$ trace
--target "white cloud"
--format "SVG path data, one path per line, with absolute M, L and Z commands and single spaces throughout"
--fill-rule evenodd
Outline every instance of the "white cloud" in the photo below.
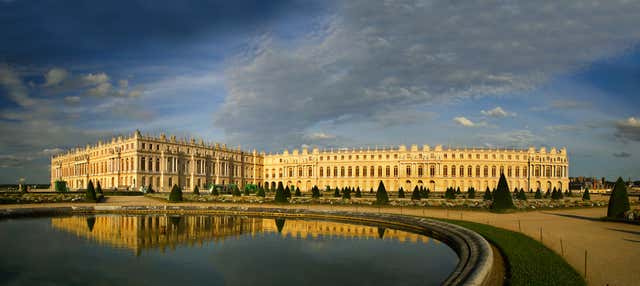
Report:
M 621 139 L 624 141 L 630 140 L 633 141 L 640 141 L 640 120 L 634 117 L 630 117 L 625 120 L 616 121 L 615 126 L 616 130 L 615 135 L 616 137 Z
M 71 104 L 76 104 L 80 103 L 81 98 L 78 96 L 66 96 L 64 99 L 66 103 Z
M 42 154 L 50 156 L 58 154 L 63 152 L 64 150 L 60 148 L 52 148 L 50 149 L 44 149 L 42 152 Z
M 19 76 L 9 65 L 0 63 L 0 86 L 5 88 L 10 99 L 19 105 L 23 107 L 28 107 L 33 105 L 37 102 L 30 97 L 27 90 Z
M 44 85 L 45 87 L 58 85 L 68 78 L 69 74 L 65 69 L 59 68 L 52 68 L 44 75 L 45 79 L 45 83 Z
M 88 84 L 93 85 L 97 85 L 101 84 L 106 83 L 110 80 L 109 76 L 105 73 L 104 72 L 100 72 L 95 74 L 91 73 L 85 75 L 81 77 L 82 81 Z
M 417 105 L 457 101 L 479 96 L 498 95 L 532 89 L 556 75 L 566 73 L 585 66 L 600 58 L 618 54 L 640 38 L 640 1 L 596 1 L 586 6 L 583 1 L 519 1 L 497 2 L 471 1 L 357 1 L 340 2 L 335 14 L 321 25 L 324 29 L 299 41 L 292 47 L 267 36 L 250 54 L 231 61 L 225 73 L 225 84 L 228 95 L 215 116 L 215 126 L 223 129 L 230 138 L 258 142 L 270 136 L 292 136 L 308 130 L 318 123 L 343 118 L 370 118 L 390 105 L 397 109 L 407 109 Z
M 512 112 L 508 112 L 503 109 L 499 106 L 498 106 L 493 109 L 487 111 L 483 110 L 482 109 L 481 114 L 488 116 L 495 117 L 499 117 L 516 116 L 516 113 Z
M 465 117 L 457 117 L 453 118 L 454 121 L 455 122 L 460 125 L 466 127 L 475 127 L 484 126 L 484 124 L 480 123 L 475 123 Z
M 310 140 L 327 140 L 334 139 L 337 137 L 334 135 L 322 132 L 316 132 L 306 135 L 305 137 Z

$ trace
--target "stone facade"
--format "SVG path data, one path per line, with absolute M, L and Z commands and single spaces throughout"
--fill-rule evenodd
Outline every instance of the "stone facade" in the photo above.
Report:
M 71 189 L 85 188 L 90 179 L 95 183 L 100 182 L 103 189 L 134 189 L 151 184 L 155 190 L 169 191 L 173 184 L 180 186 L 185 190 L 192 190 L 197 184 L 202 189 L 207 183 L 224 184 L 236 184 L 241 187 L 248 183 L 261 184 L 263 160 L 263 154 L 227 148 L 224 144 L 210 145 L 193 140 L 177 140 L 175 136 L 167 138 L 163 134 L 159 137 L 142 136 L 138 130 L 133 136 L 113 138 L 110 142 L 99 142 L 95 145 L 78 148 L 51 158 L 51 185 L 57 180 L 65 180 Z
M 72 189 L 85 188 L 88 181 L 100 182 L 104 189 L 118 188 L 123 189 L 151 185 L 155 190 L 168 191 L 174 183 L 190 191 L 197 185 L 203 188 L 207 183 L 224 184 L 234 183 L 242 187 L 247 184 L 267 185 L 273 189 L 281 181 L 284 185 L 297 186 L 303 191 L 308 191 L 315 185 L 321 188 L 330 187 L 360 187 L 364 192 L 376 187 L 381 180 L 388 190 L 394 191 L 401 187 L 410 192 L 415 186 L 422 186 L 434 191 L 443 191 L 448 187 L 459 187 L 464 192 L 469 186 L 481 191 L 495 187 L 501 173 L 505 174 L 511 188 L 522 188 L 527 191 L 539 188 L 544 191 L 554 188 L 565 190 L 569 184 L 569 162 L 566 149 L 547 148 L 508 149 L 466 148 L 449 148 L 438 145 L 434 147 L 413 145 L 408 148 L 403 145 L 392 148 L 368 148 L 328 150 L 307 149 L 287 151 L 277 154 L 269 154 L 231 149 L 219 144 L 212 145 L 201 142 L 178 140 L 173 136 L 168 139 L 163 134 L 159 137 L 142 136 L 137 130 L 133 136 L 113 138 L 110 142 L 79 148 L 51 158 L 51 181 L 65 180 Z
M 416 186 L 422 186 L 434 191 L 443 191 L 448 187 L 459 187 L 463 192 L 470 186 L 482 191 L 488 187 L 492 189 L 497 185 L 500 173 L 504 173 L 511 188 L 536 189 L 546 190 L 554 187 L 565 190 L 568 186 L 568 160 L 566 148 L 559 149 L 551 148 L 548 152 L 545 148 L 511 149 L 447 148 L 438 145 L 433 148 L 427 145 L 420 147 L 413 145 L 409 148 L 401 144 L 398 148 L 374 149 L 369 148 L 328 150 L 321 151 L 317 149 L 288 152 L 287 150 L 280 154 L 264 156 L 264 181 L 272 187 L 281 182 L 286 185 L 294 185 L 305 191 L 316 185 L 320 187 L 359 187 L 364 191 L 377 188 L 379 182 L 383 181 L 387 189 L 395 191 L 402 187 L 409 192 Z

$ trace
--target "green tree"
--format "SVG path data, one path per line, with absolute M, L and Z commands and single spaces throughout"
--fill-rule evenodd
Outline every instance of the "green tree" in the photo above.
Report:
M 241 193 L 237 185 L 233 185 L 231 186 L 232 192 L 232 196 L 239 197 L 241 196 Z
M 362 196 L 362 195 L 361 191 L 359 187 L 357 187 L 355 193 L 355 197 L 357 198 L 361 198 Z
M 467 198 L 472 199 L 476 198 L 475 197 L 475 194 L 476 192 L 474 187 L 470 187 L 468 190 Z
M 154 189 L 153 191 L 152 187 L 151 183 L 150 183 L 147 188 L 147 193 L 154 193 Z
M 374 193 L 372 186 L 370 189 L 370 193 Z
M 291 191 L 289 187 L 290 186 L 286 186 L 284 190 L 285 197 L 288 199 L 290 199 L 292 196 Z
M 535 197 L 533 198 L 538 199 L 542 199 L 542 194 L 540 189 L 538 188 L 535 193 Z
M 524 190 L 521 189 L 518 193 L 518 199 L 521 200 L 525 200 L 526 202 L 527 198 L 527 197 L 524 191 Z
M 351 199 L 351 191 L 349 187 L 345 188 L 343 188 L 342 195 L 342 199 Z
M 504 174 L 501 174 L 496 191 L 493 194 L 493 203 L 491 208 L 495 210 L 502 210 L 514 208 L 512 197 L 509 191 L 509 187 Z
M 90 180 L 87 186 L 86 195 L 86 200 L 90 202 L 97 202 L 97 198 L 95 189 L 92 181 Z
M 195 195 L 199 195 L 199 187 L 196 185 L 193 190 L 193 192 Z
M 493 200 L 493 198 L 491 190 L 487 187 L 485 192 L 483 196 L 483 200 Z
M 334 191 L 334 197 L 340 197 L 340 189 L 336 187 Z
M 181 202 L 183 199 L 182 193 L 182 189 L 176 185 L 174 184 L 170 193 L 169 200 L 171 202 Z
M 426 188 L 422 188 L 420 191 L 420 194 L 421 198 L 428 199 L 430 194 L 430 189 Z
M 389 198 L 385 187 L 382 181 L 380 181 L 376 194 L 376 204 L 380 205 L 384 205 L 389 203 Z
M 457 195 L 461 194 L 461 191 L 459 185 L 456 189 L 455 194 Z
M 67 190 L 66 181 L 60 180 L 56 180 L 54 183 L 54 188 L 56 192 L 66 192 Z
M 313 189 L 312 187 L 312 198 L 315 199 L 319 198 L 320 196 L 320 192 L 317 186 L 314 185 Z
M 218 196 L 219 195 L 218 186 L 214 185 L 213 186 L 211 190 L 211 194 L 215 196 Z
M 584 192 L 582 196 L 582 200 L 586 201 L 590 200 L 590 197 L 589 188 L 585 188 Z
M 454 199 L 456 198 L 455 189 L 452 187 L 448 187 L 450 188 L 447 188 L 444 195 L 446 199 Z
M 545 200 L 546 198 L 550 198 L 551 194 L 551 190 L 550 189 L 546 189 L 548 190 L 546 191 L 544 196 Z
M 552 200 L 556 200 L 559 199 L 558 193 L 556 188 L 554 187 L 552 192 L 551 193 L 551 198 Z
M 620 176 L 616 181 L 610 196 L 609 201 L 607 213 L 607 217 L 614 218 L 624 218 L 625 212 L 630 210 L 630 205 L 628 197 L 627 188 L 626 184 Z
M 405 194 L 403 189 L 401 186 L 398 191 L 398 197 L 401 198 L 405 198 Z
M 265 197 L 265 192 L 264 188 L 260 187 L 259 186 L 256 194 L 259 197 Z
M 299 187 L 296 187 L 295 192 L 295 196 L 298 197 L 302 196 Z
M 96 193 L 100 195 L 103 195 L 103 191 L 100 183 L 98 180 L 96 188 Z
M 275 202 L 280 203 L 286 203 L 288 202 L 287 198 L 285 194 L 285 190 L 283 186 L 282 182 L 278 182 L 278 185 L 276 189 L 275 198 Z
M 411 200 L 421 200 L 421 197 L 420 192 L 418 186 L 415 186 L 413 191 L 412 193 Z

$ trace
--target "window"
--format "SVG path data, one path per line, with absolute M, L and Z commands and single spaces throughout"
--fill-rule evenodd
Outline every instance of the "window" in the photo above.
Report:
M 363 166 L 362 169 L 363 176 L 366 177 L 367 175 L 367 167 L 365 166 Z
M 454 164 L 451 168 L 451 176 L 454 177 L 456 176 L 456 167 Z
M 421 177 L 423 176 L 423 166 L 418 166 L 418 176 Z
M 142 144 L 142 149 L 145 149 L 145 145 L 147 144 L 143 143 Z
M 308 167 L 308 175 L 309 177 L 313 176 L 313 171 L 312 167 Z
M 324 176 L 323 167 L 320 167 L 319 171 L 319 175 L 320 177 Z
M 302 177 L 303 173 L 303 169 L 302 167 L 298 167 L 298 177 Z
M 448 168 L 445 164 L 445 166 L 443 166 L 443 176 L 446 176 L 444 177 L 448 176 Z
M 353 176 L 352 172 L 352 168 L 350 165 L 348 168 L 348 177 L 352 177 Z
M 373 177 L 376 175 L 374 173 L 375 171 L 374 167 L 371 167 L 370 170 L 370 176 Z M 381 174 L 381 169 L 380 172 Z
M 394 166 L 394 176 L 397 177 L 398 175 L 398 166 Z
M 520 167 L 516 167 L 515 170 L 515 177 L 520 177 Z
M 382 166 L 379 166 L 378 169 L 378 177 L 382 177 L 383 175 Z
M 406 168 L 406 174 L 407 176 L 411 176 L 411 168 L 412 167 L 408 166 Z
M 429 172 L 431 177 L 435 176 L 435 165 L 430 165 L 430 170 Z
M 488 177 L 489 175 L 488 170 L 488 166 L 484 166 L 484 177 Z
M 345 170 L 344 166 L 342 167 L 341 168 L 340 176 L 343 177 L 345 176 Z
M 149 171 L 153 171 L 153 159 L 151 158 L 149 158 L 148 163 L 148 169 Z
M 386 173 L 385 171 L 386 177 L 390 177 L 390 166 L 386 166 Z
M 459 175 L 460 177 L 464 177 L 464 166 L 460 166 L 459 171 Z
M 480 177 L 480 166 L 476 166 L 476 177 Z
M 468 166 L 468 170 L 467 175 L 468 177 L 472 177 L 473 170 L 472 166 Z M 478 172 L 479 174 L 479 171 Z
M 496 177 L 496 167 L 494 166 L 492 166 L 492 170 L 491 175 L 492 177 Z
M 358 177 L 359 177 L 360 173 L 360 171 L 359 173 L 360 169 L 359 166 L 356 166 L 355 169 L 355 176 Z
M 158 172 L 159 172 L 160 166 L 160 159 L 158 158 L 156 158 L 156 162 L 155 171 Z
M 500 175 L 504 174 L 504 166 L 500 166 L 499 171 L 500 169 Z
M 512 175 L 512 168 L 510 165 L 507 169 L 507 177 L 511 177 Z
M 335 167 L 334 168 L 333 176 L 336 177 L 338 176 L 338 169 L 339 168 Z
M 146 161 L 144 157 L 142 158 L 141 159 L 141 170 L 144 171 L 145 171 L 145 167 L 146 163 L 145 165 Z

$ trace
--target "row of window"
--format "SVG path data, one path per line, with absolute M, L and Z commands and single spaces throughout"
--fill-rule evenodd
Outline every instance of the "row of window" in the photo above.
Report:
M 376 159 L 376 155 L 372 154 L 363 154 L 362 157 L 359 155 L 343 155 L 323 156 L 319 156 L 319 161 L 353 160 L 355 157 L 355 160 L 365 160 L 369 159 L 372 160 Z M 492 159 L 495 160 L 499 159 L 502 160 L 511 160 L 515 157 L 515 160 L 520 160 L 520 155 L 513 156 L 510 154 L 501 154 L 498 156 L 495 154 L 482 154 L 475 154 L 475 159 L 479 160 L 482 158 L 486 160 Z M 566 159 L 559 157 L 554 158 L 552 157 L 544 157 L 536 156 L 534 161 L 555 162 L 566 162 Z M 391 154 L 377 154 L 377 159 L 382 160 L 383 158 L 387 159 L 391 159 Z M 446 153 L 442 156 L 446 159 L 456 159 L 456 153 L 452 153 L 450 154 Z M 465 155 L 466 154 L 460 153 L 457 158 L 461 159 L 465 159 Z M 288 160 L 280 158 L 279 163 L 288 163 Z M 466 159 L 473 159 L 473 154 L 467 154 Z M 393 154 L 393 159 L 398 159 L 399 154 Z M 423 159 L 423 154 L 418 154 L 418 159 Z M 435 154 L 430 154 L 430 159 L 435 159 Z M 522 159 L 525 160 L 529 157 L 523 154 Z M 309 156 L 309 161 L 313 161 L 313 158 Z M 424 159 L 428 159 L 428 156 L 424 155 Z M 295 163 L 298 160 L 294 160 Z

